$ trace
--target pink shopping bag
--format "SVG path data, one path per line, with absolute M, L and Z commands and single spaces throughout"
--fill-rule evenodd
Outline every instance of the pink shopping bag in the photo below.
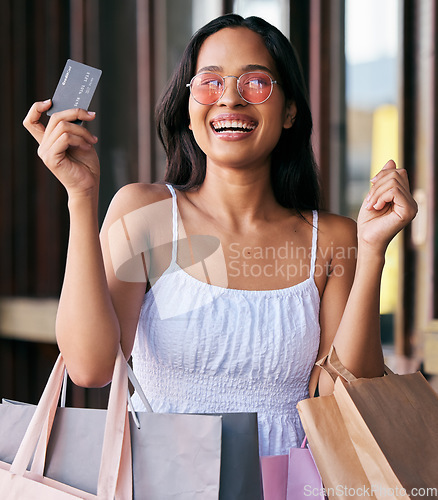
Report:
M 322 482 L 309 448 L 306 445 L 306 438 L 300 448 L 291 448 L 288 455 L 268 456 L 261 457 L 261 463 L 263 486 L 264 500 L 307 500 L 310 498 L 317 500 L 324 500 L 324 492 Z

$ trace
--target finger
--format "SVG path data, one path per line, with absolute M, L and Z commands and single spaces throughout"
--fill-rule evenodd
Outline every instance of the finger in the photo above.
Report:
M 93 146 L 82 137 L 78 135 L 66 132 L 57 137 L 56 139 L 50 147 L 40 147 L 38 150 L 38 154 L 43 161 L 50 169 L 54 169 L 60 165 L 66 154 L 66 151 L 70 148 L 78 148 L 88 152 Z
M 388 170 L 395 169 L 397 168 L 395 163 L 394 160 L 390 159 L 382 168 L 382 170 Z
M 389 160 L 382 168 L 380 172 L 369 181 L 374 185 L 381 180 L 389 175 L 398 175 L 401 177 L 403 185 L 409 190 L 409 182 L 407 172 L 405 169 L 396 168 L 396 164 L 393 160 Z
M 373 209 L 377 211 L 382 210 L 387 204 L 395 202 L 396 199 L 400 199 L 400 187 L 393 187 L 385 191 L 378 195 L 377 200 L 372 206 Z
M 45 128 L 43 124 L 39 121 L 42 113 L 50 108 L 51 104 L 51 100 L 50 99 L 40 102 L 35 102 L 30 109 L 28 113 L 23 121 L 23 125 L 40 144 L 45 132 Z
M 400 188 L 394 188 L 382 194 L 376 203 L 373 208 L 377 211 L 382 210 L 390 204 L 392 205 L 392 213 L 398 217 L 402 221 L 409 221 L 413 219 L 417 212 L 417 206 L 415 201 L 409 193 L 408 195 Z
M 392 211 L 396 213 L 400 219 L 407 220 L 411 220 L 417 212 L 417 205 L 410 192 L 405 190 L 402 185 L 394 183 L 389 183 L 384 189 L 378 190 L 375 195 L 375 198 L 370 200 L 369 205 L 366 207 L 370 210 L 375 209 L 373 210 L 380 211 L 387 208 L 390 204 Z
M 60 136 L 65 133 L 78 136 L 83 138 L 87 142 L 91 145 L 97 143 L 98 138 L 92 134 L 89 130 L 77 124 L 67 121 L 59 121 L 52 133 L 48 136 L 48 140 L 51 140 L 52 143 Z
M 397 168 L 395 163 L 393 160 L 389 160 L 381 169 L 380 171 L 377 175 L 382 172 L 384 172 L 390 170 L 396 170 Z
M 75 108 L 67 110 L 58 112 L 53 114 L 48 122 L 46 130 L 48 134 L 51 134 L 59 122 L 63 121 L 67 122 L 82 121 L 91 121 L 95 119 L 96 113 L 91 111 L 87 111 L 83 109 L 79 108 Z
M 383 208 L 384 204 L 380 203 L 376 206 L 379 199 L 381 199 L 383 194 L 387 192 L 393 192 L 396 190 L 400 190 L 406 196 L 411 196 L 409 189 L 407 189 L 398 176 L 392 176 L 385 179 L 380 180 L 380 182 L 372 187 L 368 195 L 365 200 L 366 204 L 366 208 L 370 209 L 375 208 L 377 211 Z
M 397 182 L 401 184 L 407 191 L 410 191 L 409 181 L 406 169 L 387 169 L 378 173 L 371 181 L 372 183 L 367 199 L 368 200 L 372 195 L 379 187 L 383 185 L 391 179 L 393 179 Z
M 52 126 L 47 125 L 46 132 L 38 150 L 38 154 L 47 166 L 49 166 L 46 154 L 46 152 L 52 148 L 54 144 L 64 145 L 63 149 L 58 152 L 63 155 L 70 146 L 77 146 L 77 140 L 73 143 L 70 144 L 64 141 L 57 142 L 59 138 L 64 134 L 68 136 L 77 136 L 92 146 L 97 143 L 98 140 L 96 136 L 92 135 L 89 130 L 75 123 L 72 123 L 68 121 L 60 121 L 54 125 L 54 122 L 60 117 L 55 117 L 54 121 L 48 123 Z
M 397 168 L 395 163 L 393 160 L 389 160 L 375 176 L 371 179 L 371 183 L 373 183 L 380 177 L 385 174 L 385 170 L 386 171 L 396 170 Z
M 65 134 L 72 137 L 77 136 L 87 143 L 93 145 L 97 143 L 98 139 L 82 126 L 66 121 L 59 121 L 54 130 L 50 133 L 49 127 L 47 127 L 46 132 L 38 150 L 39 155 L 47 165 L 46 160 L 46 152 L 51 149 L 61 136 Z M 58 142 L 58 144 L 62 144 L 66 147 L 58 152 L 63 154 L 70 145 L 68 143 L 62 142 Z M 77 145 L 77 141 L 72 145 Z

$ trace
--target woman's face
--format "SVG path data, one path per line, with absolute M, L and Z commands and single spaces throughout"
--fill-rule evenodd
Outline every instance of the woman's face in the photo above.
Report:
M 225 78 L 225 92 L 218 102 L 212 105 L 198 104 L 191 95 L 189 103 L 190 127 L 198 144 L 207 157 L 207 166 L 236 167 L 245 167 L 270 166 L 270 156 L 280 137 L 283 127 L 291 128 L 296 110 L 294 103 L 286 103 L 282 87 L 275 83 L 271 96 L 262 104 L 250 104 L 239 95 L 235 78 Z M 249 71 L 262 71 L 270 75 L 273 80 L 279 80 L 274 61 L 266 48 L 261 36 L 245 27 L 223 29 L 208 37 L 201 47 L 197 60 L 196 73 L 213 72 L 225 77 L 231 75 L 237 77 Z M 225 129 L 220 127 L 224 122 L 228 122 Z M 236 125 L 238 129 L 232 130 Z

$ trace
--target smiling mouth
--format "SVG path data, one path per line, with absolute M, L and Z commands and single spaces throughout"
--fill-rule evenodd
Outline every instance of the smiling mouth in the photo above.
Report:
M 241 133 L 248 133 L 253 131 L 257 126 L 257 124 L 253 122 L 248 122 L 240 120 L 222 120 L 218 121 L 212 121 L 211 125 L 213 129 L 216 133 L 232 132 Z

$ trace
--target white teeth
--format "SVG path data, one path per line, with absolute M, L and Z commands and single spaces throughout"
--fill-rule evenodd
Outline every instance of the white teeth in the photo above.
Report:
M 216 132 L 226 131 L 223 129 L 231 129 L 235 132 L 242 132 L 244 130 L 250 131 L 255 129 L 256 125 L 252 123 L 249 123 L 238 120 L 222 120 L 211 123 Z

